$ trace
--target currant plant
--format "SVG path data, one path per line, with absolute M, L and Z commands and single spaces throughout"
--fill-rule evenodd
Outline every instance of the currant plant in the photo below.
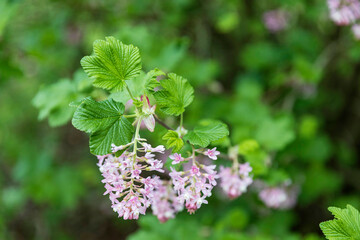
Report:
M 93 55 L 82 58 L 81 63 L 84 70 L 93 81 L 93 86 L 108 91 L 107 97 L 98 101 L 90 96 L 70 104 L 76 108 L 72 121 L 74 127 L 89 134 L 90 152 L 98 157 L 98 164 L 106 190 L 104 195 L 108 195 L 111 201 L 113 210 L 121 217 L 125 219 L 138 219 L 140 214 L 145 214 L 147 209 L 151 206 L 153 214 L 157 215 L 158 219 L 163 222 L 174 217 L 176 213 L 185 207 L 190 214 L 194 213 L 202 204 L 207 203 L 206 197 L 211 196 L 213 187 L 217 185 L 217 180 L 221 178 L 221 186 L 231 199 L 240 196 L 252 182 L 252 169 L 248 163 L 238 163 L 238 151 L 233 151 L 229 156 L 220 153 L 216 148 L 207 149 L 211 143 L 229 135 L 229 131 L 227 125 L 217 120 L 205 120 L 200 122 L 191 131 L 185 128 L 184 112 L 194 99 L 194 89 L 186 79 L 174 73 L 165 73 L 157 68 L 146 73 L 142 71 L 139 49 L 132 45 L 126 45 L 113 37 L 108 37 L 104 40 L 95 41 L 93 48 Z M 142 128 L 152 132 L 158 123 L 168 131 L 162 136 L 165 146 L 161 145 L 154 147 L 147 139 L 142 137 Z M 229 168 L 221 167 L 219 175 L 215 166 L 212 162 L 222 155 L 233 162 L 233 166 Z M 174 116 L 178 121 L 178 125 L 174 127 L 169 126 L 157 116 Z M 168 171 L 164 166 L 163 158 L 168 158 L 172 163 Z M 114 98 L 122 100 L 117 102 Z

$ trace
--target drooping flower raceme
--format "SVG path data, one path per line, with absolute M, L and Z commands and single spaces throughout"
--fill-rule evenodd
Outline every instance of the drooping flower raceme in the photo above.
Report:
M 141 173 L 145 171 L 152 171 L 163 172 L 162 168 L 163 166 L 162 162 L 154 158 L 156 153 L 163 153 L 165 149 L 161 146 L 154 148 L 139 139 L 139 143 L 143 146 L 131 152 L 126 150 L 118 157 L 111 154 L 98 157 L 99 161 L 98 165 L 104 179 L 102 181 L 105 185 L 106 192 L 105 190 L 104 196 L 108 194 L 111 201 L 113 210 L 118 213 L 119 217 L 123 217 L 125 219 L 138 219 L 139 214 L 145 214 L 146 209 L 150 206 L 153 197 L 154 191 L 159 184 L 159 177 L 142 177 Z M 113 146 L 113 150 L 123 149 L 127 146 Z M 137 155 L 140 152 L 142 156 Z
M 229 168 L 223 167 L 221 165 L 219 174 L 221 182 L 220 185 L 223 190 L 227 195 L 230 199 L 232 199 L 236 198 L 242 194 L 246 192 L 248 187 L 253 181 L 252 177 L 250 175 L 250 171 L 251 173 L 252 169 L 248 162 L 243 164 L 234 164 L 233 167 Z
M 217 184 L 215 179 L 218 178 L 217 173 L 215 170 L 216 166 L 214 165 L 206 165 L 198 163 L 196 159 L 195 153 L 195 149 L 193 149 L 193 155 L 185 159 L 182 161 L 186 161 L 193 160 L 190 168 L 183 171 L 177 171 L 171 167 L 171 171 L 170 175 L 175 191 L 177 191 L 179 202 L 183 204 L 191 215 L 193 213 L 203 204 L 207 204 L 206 196 L 207 197 L 211 196 L 211 192 L 214 186 Z M 196 151 L 206 155 L 204 151 Z
M 349 25 L 354 23 L 354 22 L 360 18 L 360 2 L 357 0 L 329 0 L 327 1 L 330 11 L 330 15 L 331 19 L 337 24 L 340 25 Z
M 279 187 L 267 187 L 260 191 L 259 196 L 259 198 L 263 201 L 266 206 L 270 208 L 281 209 L 288 209 L 293 207 L 296 203 L 298 192 L 297 188 L 288 188 L 281 186 L 277 186 Z
M 179 200 L 174 190 L 171 185 L 168 181 L 160 180 L 158 185 L 153 194 L 152 203 L 151 207 L 154 215 L 156 215 L 161 222 L 165 222 L 169 219 L 174 218 L 176 213 L 182 210 L 183 210 L 183 205 Z
M 357 40 L 360 40 L 360 24 L 354 24 L 351 29 L 352 29 L 352 31 L 354 35 Z

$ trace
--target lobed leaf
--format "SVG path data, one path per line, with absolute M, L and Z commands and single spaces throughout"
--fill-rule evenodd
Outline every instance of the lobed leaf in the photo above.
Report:
M 166 143 L 166 147 L 169 148 L 173 148 L 172 152 L 176 152 L 180 151 L 184 144 L 183 140 L 180 138 L 178 133 L 174 131 L 170 130 L 168 130 L 168 131 L 162 138 L 162 139 L 167 141 Z
M 131 141 L 134 129 L 132 125 L 123 115 L 125 109 L 124 105 L 111 99 L 99 102 L 96 101 L 90 97 L 83 100 L 76 110 L 72 122 L 77 129 L 93 134 L 90 137 L 90 152 L 96 155 L 103 155 L 111 153 L 111 144 L 122 145 L 129 143 Z
M 72 121 L 74 127 L 82 131 L 92 133 L 99 130 L 107 128 L 112 125 L 124 114 L 125 107 L 122 103 L 116 102 L 112 99 L 104 101 L 98 102 L 90 97 L 86 97 L 82 102 L 75 112 Z
M 165 114 L 177 116 L 184 112 L 186 107 L 191 104 L 193 100 L 194 96 L 193 97 L 194 90 L 192 86 L 188 83 L 187 79 L 184 78 L 173 73 L 168 74 L 169 79 L 167 79 L 160 81 L 160 84 L 163 89 L 160 90 L 154 93 L 155 98 L 159 107 Z
M 197 126 L 195 127 L 193 131 L 189 131 L 184 137 L 184 140 L 188 140 L 191 144 L 196 145 L 203 147 L 207 147 L 212 141 L 215 141 L 225 136 L 229 135 L 229 131 L 227 125 L 219 121 L 207 121 L 209 122 L 204 122 L 203 125 Z
M 116 121 L 112 125 L 105 129 L 98 131 L 91 135 L 90 140 L 90 152 L 96 155 L 103 155 L 111 153 L 111 144 L 113 143 L 118 146 L 120 145 L 124 145 L 130 142 L 132 138 L 133 132 L 133 127 L 131 123 L 124 117 L 119 117 L 121 118 Z
M 346 209 L 342 209 L 334 207 L 329 207 L 329 211 L 332 212 L 336 219 L 320 223 L 320 227 L 327 239 L 332 240 L 360 240 L 360 215 L 359 211 L 350 205 L 348 204 Z
M 107 37 L 106 40 L 96 40 L 93 45 L 94 51 L 93 55 L 82 58 L 81 64 L 85 72 L 94 79 L 93 86 L 103 88 L 109 90 L 121 91 L 126 85 L 125 81 L 130 80 L 136 77 L 140 74 L 141 66 L 141 60 L 139 50 L 138 48 L 131 45 L 126 45 L 113 37 Z

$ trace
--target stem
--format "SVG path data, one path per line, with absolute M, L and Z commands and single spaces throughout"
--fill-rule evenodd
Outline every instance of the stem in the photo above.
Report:
M 142 120 L 142 117 L 139 117 L 136 128 L 136 130 L 134 138 L 133 155 L 133 159 L 132 170 L 135 170 L 135 166 L 137 154 L 137 143 L 139 136 L 139 132 Z M 130 189 L 132 189 L 134 184 L 134 180 L 132 177 L 131 182 Z
M 136 130 L 134 138 L 134 144 L 133 151 L 134 157 L 134 161 L 135 163 L 137 148 L 137 142 L 139 138 L 139 132 L 141 124 L 142 118 L 143 117 L 139 117 L 136 128 Z
M 183 122 L 183 113 L 181 113 L 180 122 L 180 132 L 182 130 Z
M 164 127 L 169 130 L 175 130 L 162 121 L 157 117 L 155 115 L 155 118 L 156 122 L 157 122 Z
M 236 159 L 235 157 L 233 161 L 234 161 L 233 167 L 235 170 L 236 172 L 237 170 L 239 165 L 238 161 L 238 157 L 236 157 Z
M 123 115 L 123 117 L 128 118 L 132 118 L 138 116 L 136 114 L 132 114 L 130 115 Z
M 127 84 L 126 83 L 126 88 L 132 100 L 136 100 L 135 99 L 132 94 Z
M 234 159 L 232 159 L 227 155 L 223 153 L 220 153 L 219 157 L 220 155 L 220 159 L 221 158 L 232 161 Z
M 192 149 L 192 155 L 193 165 L 197 165 L 195 163 L 195 148 L 191 143 Z

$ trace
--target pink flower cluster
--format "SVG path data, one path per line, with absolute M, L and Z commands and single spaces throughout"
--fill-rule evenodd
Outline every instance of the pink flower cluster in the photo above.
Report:
M 142 152 L 144 156 L 138 156 L 136 152 L 124 151 L 121 156 L 117 157 L 113 155 L 98 156 L 99 161 L 98 165 L 104 179 L 102 181 L 105 185 L 106 191 L 104 195 L 108 194 L 111 201 L 113 210 L 118 213 L 119 217 L 123 217 L 125 219 L 138 219 L 139 214 L 145 214 L 146 209 L 150 206 L 154 193 L 154 191 L 157 187 L 159 182 L 159 177 L 147 177 L 145 178 L 140 175 L 143 171 L 154 171 L 163 172 L 163 166 L 162 162 L 154 158 L 155 156 L 154 152 L 163 153 L 165 149 L 162 145 L 153 149 L 149 144 L 145 143 L 139 142 L 142 146 L 136 150 Z M 113 146 L 114 151 L 127 148 L 127 146 Z
M 289 15 L 286 11 L 282 10 L 272 10 L 264 13 L 263 18 L 264 23 L 267 29 L 271 32 L 278 32 L 287 28 L 288 25 Z
M 270 208 L 281 209 L 288 209 L 293 207 L 296 203 L 296 201 L 298 193 L 297 189 L 293 188 L 287 189 L 284 187 L 267 187 L 260 191 L 259 196 L 266 206 Z
M 183 210 L 183 205 L 178 199 L 176 193 L 169 182 L 167 181 L 161 181 L 160 179 L 157 189 L 155 190 L 153 195 L 151 209 L 152 207 L 153 214 L 157 216 L 160 222 L 165 222 L 169 219 L 174 218 L 176 213 L 182 210 Z
M 183 158 L 180 154 L 175 154 L 169 157 L 174 160 L 173 164 L 190 160 L 192 160 L 192 164 L 190 168 L 186 170 L 182 171 L 176 171 L 173 167 L 171 170 L 170 177 L 171 177 L 174 188 L 178 195 L 178 199 L 181 204 L 184 205 L 190 214 L 194 213 L 203 203 L 207 204 L 206 196 L 207 197 L 211 196 L 213 187 L 217 184 L 215 179 L 218 179 L 217 173 L 214 169 L 216 168 L 216 165 L 212 165 L 208 166 L 197 162 L 195 156 L 195 151 L 200 153 L 214 160 L 216 160 L 220 152 L 216 151 L 216 148 L 212 148 L 214 149 L 202 151 L 198 150 L 194 150 L 193 155 L 187 158 Z
M 331 18 L 336 24 L 341 25 L 349 25 L 353 23 L 360 18 L 360 2 L 357 0 L 328 0 L 327 2 L 330 10 L 330 16 Z
M 206 204 L 209 202 L 204 198 L 211 196 L 212 187 L 216 185 L 216 180 L 217 177 L 215 169 L 216 165 L 206 166 L 205 165 L 199 166 L 194 165 L 188 170 L 179 172 L 172 168 L 171 169 L 170 178 L 171 176 L 174 187 L 178 194 L 178 198 L 181 204 L 184 205 L 190 214 L 194 213 L 203 203 Z
M 330 12 L 330 16 L 331 18 L 336 24 L 341 25 L 352 25 L 352 30 L 356 38 L 356 39 L 360 39 L 360 25 L 356 23 L 360 18 L 360 1 L 358 0 L 327 0 L 328 5 Z
M 248 187 L 253 181 L 252 177 L 250 175 L 250 171 L 251 173 L 252 169 L 248 162 L 243 164 L 233 165 L 233 167 L 231 168 L 220 167 L 220 171 L 219 174 L 221 181 L 221 182 L 220 186 L 230 199 L 238 198 L 241 194 L 246 192 Z

